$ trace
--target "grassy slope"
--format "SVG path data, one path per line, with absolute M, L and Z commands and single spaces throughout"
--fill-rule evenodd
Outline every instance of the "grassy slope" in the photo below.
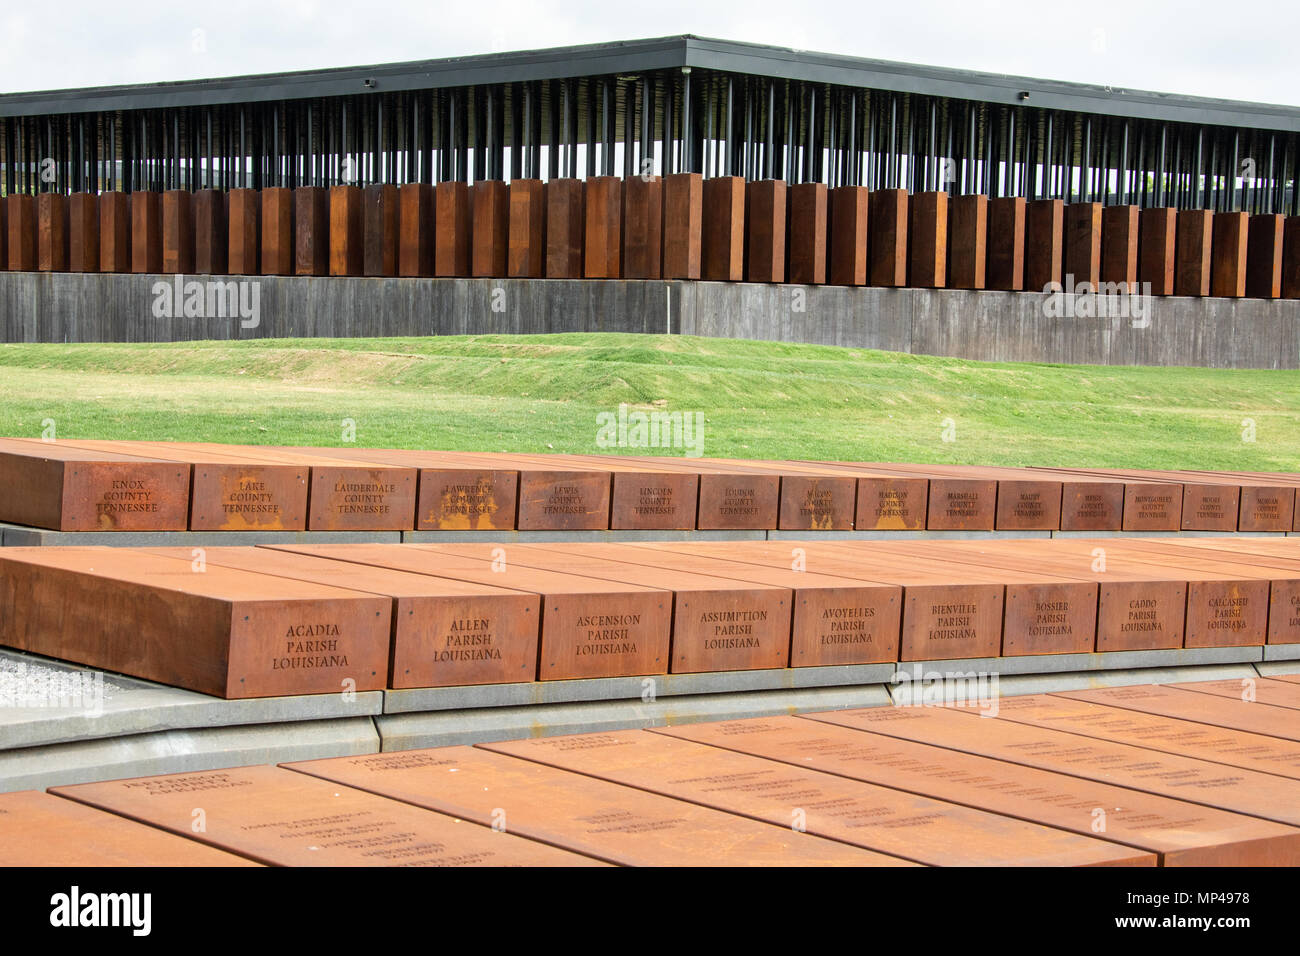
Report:
M 38 436 L 44 419 L 55 419 L 58 437 L 182 439 L 271 444 L 339 444 L 343 418 L 355 420 L 358 445 L 485 450 L 596 452 L 596 414 L 625 402 L 640 407 L 705 413 L 705 455 L 985 463 L 1300 470 L 1300 373 L 1284 372 L 996 364 L 817 346 L 665 336 L 573 334 L 567 335 L 80 345 L 0 345 L 0 434 Z M 1257 441 L 1242 442 L 1242 421 L 1250 417 L 1256 424 Z M 942 421 L 955 422 L 955 441 L 941 441 Z

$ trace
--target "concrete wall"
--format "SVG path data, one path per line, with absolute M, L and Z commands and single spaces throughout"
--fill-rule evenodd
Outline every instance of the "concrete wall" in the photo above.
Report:
M 0 342 L 164 341 L 307 336 L 368 336 L 572 332 L 653 332 L 814 343 L 996 361 L 1300 369 L 1300 301 L 1169 297 L 1145 299 L 1149 313 L 1141 320 L 1129 316 L 1075 317 L 1076 305 L 1115 299 L 1064 296 L 1054 316 L 1046 294 L 675 281 L 256 277 L 259 319 L 255 328 L 241 328 L 239 317 L 156 317 L 154 283 L 175 284 L 172 276 L 2 272 L 0 276 Z

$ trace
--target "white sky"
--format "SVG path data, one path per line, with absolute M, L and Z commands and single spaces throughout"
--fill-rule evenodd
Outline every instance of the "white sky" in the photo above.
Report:
M 1256 0 L 1238 4 L 1199 0 L 1170 3 L 1122 0 L 962 2 L 958 0 L 895 0 L 891 3 L 789 0 L 474 0 L 447 3 L 412 0 L 236 0 L 199 4 L 160 0 L 129 0 L 123 5 L 97 0 L 63 0 L 54 5 L 11 3 L 0 14 L 0 92 L 188 79 L 396 61 L 691 33 L 704 36 L 860 56 L 1150 90 L 1300 106 L 1300 3 Z

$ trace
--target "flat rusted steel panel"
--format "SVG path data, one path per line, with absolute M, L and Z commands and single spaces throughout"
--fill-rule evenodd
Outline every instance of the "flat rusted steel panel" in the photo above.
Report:
M 999 700 L 998 717 L 1014 721 L 1227 765 L 1265 772 L 1300 780 L 1300 744 L 1288 740 L 1051 695 L 1031 695 L 1022 697 L 1006 697 Z M 1240 682 L 1232 681 L 1235 686 L 1240 694 Z
M 1231 699 L 1246 701 L 1252 700 L 1273 706 L 1300 709 L 1300 689 L 1295 683 L 1264 677 L 1247 678 L 1171 684 L 1172 688 L 1191 692 L 1206 693 Z M 1300 776 L 1300 762 L 1296 763 L 1297 771 Z
M 563 866 L 601 865 L 591 858 L 333 782 L 274 766 L 250 767 L 129 779 L 51 788 L 59 796 L 128 817 L 270 866 Z M 196 809 L 202 813 L 203 829 L 195 827 Z
M 604 779 L 808 833 L 928 865 L 1155 865 L 1153 854 L 955 804 L 659 734 L 636 730 L 483 744 L 481 748 Z
M 891 857 L 877 862 L 856 848 L 600 779 L 477 748 L 456 746 L 442 748 L 291 763 L 284 767 L 411 804 L 620 865 L 647 866 L 769 866 L 892 863 Z
M 1156 685 L 1121 687 L 1063 693 L 1059 696 L 1200 723 L 1300 742 L 1300 722 L 1292 709 L 1263 703 L 1227 699 L 1210 695 L 1194 695 L 1169 689 Z
M 653 729 L 659 733 L 989 811 L 1089 836 L 1097 836 L 1160 855 L 1160 866 L 1242 865 L 1289 866 L 1300 860 L 1300 829 L 1115 786 L 896 738 L 785 716 L 777 716 Z M 1004 705 L 1022 698 L 1002 700 Z
M 37 791 L 20 791 L 0 794 L 0 867 L 71 867 L 186 866 L 237 867 L 258 865 L 252 861 L 170 833 L 48 793 Z
M 978 710 L 952 707 L 885 707 L 800 715 L 799 719 L 809 719 L 904 739 L 1114 785 L 1292 825 L 1300 823 L 1300 788 L 1295 780 L 1239 768 L 1225 769 L 1223 765 L 1183 756 L 1021 724 L 1000 718 L 981 717 Z

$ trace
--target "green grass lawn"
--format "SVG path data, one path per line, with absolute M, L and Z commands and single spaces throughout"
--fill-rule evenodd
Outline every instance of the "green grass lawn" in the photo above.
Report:
M 37 437 L 51 418 L 58 437 L 195 440 L 267 444 L 341 444 L 345 418 L 355 422 L 355 443 L 366 446 L 536 452 L 598 453 L 596 416 L 627 402 L 633 409 L 699 412 L 704 416 L 703 451 L 707 456 L 1300 471 L 1300 373 L 986 363 L 809 345 L 626 334 L 562 335 L 75 345 L 0 345 L 0 435 Z M 1245 419 L 1253 420 L 1255 442 L 1242 440 Z

